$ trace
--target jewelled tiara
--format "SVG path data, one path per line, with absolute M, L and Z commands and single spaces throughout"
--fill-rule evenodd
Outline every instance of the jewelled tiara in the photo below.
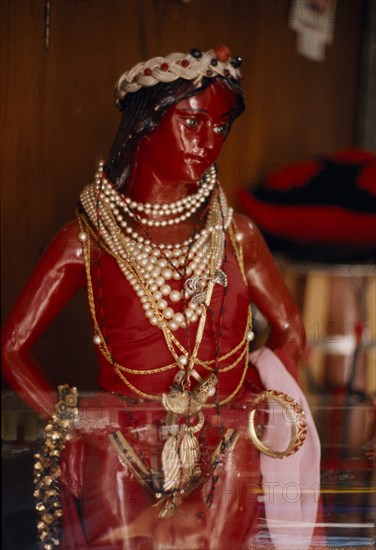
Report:
M 119 106 L 124 99 L 126 94 L 135 92 L 144 87 L 150 87 L 155 85 L 160 82 L 169 83 L 181 78 L 189 80 L 197 81 L 197 85 L 200 85 L 202 77 L 214 78 L 219 76 L 225 78 L 231 78 L 240 81 L 242 77 L 239 68 L 242 61 L 240 57 L 232 57 L 229 50 L 226 46 L 219 46 L 204 53 L 199 49 L 195 48 L 191 50 L 189 54 L 179 53 L 172 53 L 164 57 L 155 57 L 145 62 L 140 62 L 131 69 L 121 75 L 115 86 L 115 93 L 116 101 Z

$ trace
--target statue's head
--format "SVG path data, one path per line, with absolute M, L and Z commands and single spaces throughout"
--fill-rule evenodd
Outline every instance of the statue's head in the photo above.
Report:
M 121 123 L 112 147 L 106 167 L 107 174 L 116 186 L 120 188 L 128 181 L 133 171 L 136 152 L 142 150 L 162 163 L 177 157 L 175 153 L 186 152 L 191 161 L 186 158 L 186 167 L 191 177 L 197 179 L 207 167 L 205 164 L 214 162 L 233 122 L 245 109 L 240 85 L 241 77 L 239 69 L 241 62 L 240 57 L 231 57 L 229 50 L 222 46 L 204 53 L 196 49 L 191 50 L 190 54 L 173 53 L 165 57 L 156 57 L 144 63 L 140 63 L 120 77 L 115 88 L 116 103 L 122 113 Z M 213 136 L 207 135 L 206 146 L 204 132 L 198 133 L 198 127 L 206 116 L 210 116 L 213 127 Z M 211 152 L 200 165 L 199 158 L 204 149 L 208 152 L 209 147 Z

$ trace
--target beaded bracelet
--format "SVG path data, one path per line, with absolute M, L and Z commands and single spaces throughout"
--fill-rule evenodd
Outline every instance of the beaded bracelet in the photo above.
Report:
M 55 407 L 55 412 L 42 431 L 44 442 L 41 451 L 34 455 L 36 460 L 34 467 L 34 481 L 35 485 L 34 496 L 37 502 L 35 506 L 39 516 L 37 526 L 39 538 L 41 542 L 41 549 L 50 550 L 59 545 L 60 521 L 63 514 L 61 507 L 59 481 L 61 474 L 60 461 L 61 453 L 65 446 L 65 442 L 71 439 L 70 429 L 73 421 L 77 418 L 78 414 L 77 404 L 78 400 L 77 388 L 66 385 L 58 386 L 59 399 Z

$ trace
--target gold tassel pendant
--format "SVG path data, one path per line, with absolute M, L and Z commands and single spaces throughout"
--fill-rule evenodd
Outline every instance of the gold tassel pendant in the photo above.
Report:
M 179 430 L 178 434 L 170 436 L 165 443 L 162 452 L 162 468 L 164 476 L 164 482 L 163 487 L 165 492 L 175 491 L 179 491 L 183 492 L 201 472 L 198 463 L 200 456 L 199 442 L 188 426 L 182 425 Z

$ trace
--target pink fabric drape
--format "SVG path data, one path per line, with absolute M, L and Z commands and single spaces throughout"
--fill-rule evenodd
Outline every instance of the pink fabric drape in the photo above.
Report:
M 277 550 L 301 550 L 308 549 L 311 543 L 318 508 L 320 488 L 320 443 L 312 416 L 307 402 L 301 390 L 277 356 L 269 348 L 262 348 L 251 353 L 250 360 L 257 369 L 262 382 L 265 388 L 284 392 L 294 398 L 301 406 L 305 413 L 308 427 L 307 432 L 307 437 L 301 449 L 293 455 L 283 459 L 273 459 L 261 453 L 260 462 L 267 524 L 273 544 Z M 271 448 L 281 450 L 286 447 L 286 439 L 290 434 L 290 426 L 289 421 L 282 408 L 277 405 L 273 410 L 273 416 L 266 429 L 263 439 Z

